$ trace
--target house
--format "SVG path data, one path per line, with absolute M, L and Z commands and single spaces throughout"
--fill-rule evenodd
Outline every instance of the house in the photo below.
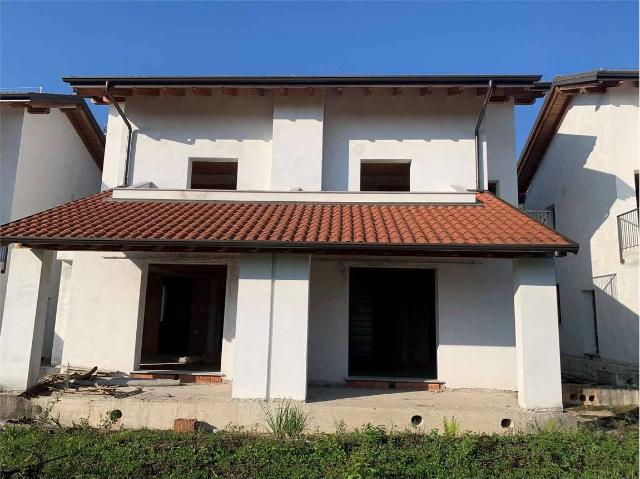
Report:
M 547 95 L 518 164 L 518 182 L 525 208 L 547 215 L 557 230 L 578 241 L 581 246 L 579 254 L 555 259 L 559 298 L 559 321 L 563 370 L 567 377 L 631 384 L 637 381 L 638 357 L 638 264 L 639 243 L 638 222 L 638 71 L 599 70 L 575 75 L 557 77 Z
M 290 77 L 65 77 L 78 95 L 110 106 L 101 193 L 1 226 L 2 242 L 17 244 L 5 305 L 5 328 L 0 338 L 0 385 L 6 390 L 24 390 L 36 380 L 39 362 L 31 345 L 40 343 L 42 286 L 53 258 L 63 266 L 55 329 L 64 347 L 59 364 L 80 367 L 98 367 L 131 374 L 232 381 L 232 398 L 305 398 L 308 384 L 393 385 L 398 388 L 485 388 L 518 391 L 519 404 L 526 409 L 562 407 L 554 258 L 577 252 L 577 244 L 518 210 L 514 130 L 514 104 L 531 104 L 549 88 L 537 75 Z
M 105 138 L 84 100 L 76 95 L 24 92 L 1 92 L 0 100 L 0 223 L 4 224 L 88 195 L 100 191 Z M 60 267 L 56 264 L 52 273 L 54 277 L 49 286 L 45 314 L 47 319 L 42 354 L 47 360 L 51 358 L 53 342 L 53 330 L 58 294 Z M 0 249 L 0 329 L 2 325 L 3 309 L 7 279 L 10 270 L 11 249 L 5 246 Z

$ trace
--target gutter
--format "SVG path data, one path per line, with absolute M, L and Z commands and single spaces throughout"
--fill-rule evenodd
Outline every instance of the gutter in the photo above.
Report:
M 121 187 L 126 188 L 128 185 L 129 170 L 130 160 L 130 155 L 132 139 L 132 126 L 128 119 L 124 113 L 120 106 L 110 92 L 111 85 L 110 80 L 106 80 L 105 85 L 105 94 L 117 111 L 120 116 L 124 122 L 128 130 L 127 145 L 125 161 L 125 167 L 123 181 Z
M 476 167 L 476 191 L 484 191 L 484 188 L 481 188 L 480 181 L 480 146 L 479 130 L 483 121 L 487 106 L 493 93 L 494 89 L 494 85 L 493 80 L 489 80 L 487 93 L 484 99 L 482 108 L 478 119 L 476 125 L 474 133 L 475 143 Z
M 4 236 L 1 244 L 21 243 L 25 245 L 42 246 L 47 245 L 58 246 L 62 245 L 69 249 L 79 246 L 88 246 L 93 248 L 106 247 L 126 248 L 132 250 L 136 248 L 182 248 L 192 251 L 198 248 L 224 249 L 228 252 L 261 250 L 268 251 L 341 251 L 353 252 L 362 251 L 382 253 L 386 252 L 415 254 L 438 253 L 458 254 L 465 253 L 500 254 L 514 254 L 523 255 L 577 253 L 578 245 L 570 240 L 564 245 L 538 244 L 527 245 L 515 244 L 490 245 L 470 244 L 414 244 L 364 243 L 345 243 L 265 241 L 225 240 L 196 240 L 148 239 L 144 240 L 108 238 L 54 238 L 32 237 L 14 237 Z

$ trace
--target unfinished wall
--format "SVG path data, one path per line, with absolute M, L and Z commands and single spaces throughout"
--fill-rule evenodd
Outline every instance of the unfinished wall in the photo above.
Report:
M 582 357 L 584 353 L 595 353 L 593 318 L 590 297 L 583 291 L 595 289 L 598 324 L 599 352 L 601 358 L 638 365 L 638 251 L 628 254 L 623 265 L 619 259 L 617 215 L 637 208 L 633 173 L 639 169 L 638 132 L 638 87 L 623 86 L 608 89 L 606 94 L 577 95 L 571 102 L 570 106 L 551 142 L 527 193 L 526 205 L 527 209 L 543 209 L 553 204 L 555 208 L 556 229 L 580 244 L 579 254 L 556 259 L 557 277 L 560 287 L 561 315 L 560 333 L 562 353 Z
M 301 188 L 306 191 L 358 191 L 360 187 L 360 164 L 362 160 L 411 160 L 411 191 L 437 191 L 457 185 L 474 190 L 476 170 L 474 130 L 482 104 L 483 97 L 470 90 L 450 97 L 442 90 L 420 97 L 418 89 L 404 88 L 401 95 L 393 96 L 390 89 L 381 88 L 366 97 L 361 89 L 345 89 L 342 96 L 330 89 L 309 95 L 304 91 L 292 91 L 285 97 L 267 91 L 264 96 L 252 96 L 245 92 L 232 96 L 214 92 L 211 97 L 188 95 L 181 97 L 162 96 L 156 97 L 133 96 L 127 99 L 124 110 L 134 126 L 131 184 L 153 181 L 159 188 L 187 188 L 190 158 L 238 159 L 238 190 L 285 190 Z M 481 132 L 489 164 L 489 179 L 498 179 L 507 201 L 515 201 L 515 171 L 513 103 L 490 104 Z M 126 130 L 116 113 L 110 109 L 103 188 L 121 185 L 126 147 Z M 481 175 L 481 180 L 486 185 L 486 175 Z
M 471 260 L 463 263 L 443 262 L 427 262 L 409 259 L 398 263 L 398 267 L 425 267 L 436 269 L 438 354 L 438 379 L 445 381 L 449 388 L 487 388 L 517 390 L 515 351 L 515 339 L 513 297 L 513 273 L 511 260 Z M 341 383 L 348 374 L 348 266 L 392 266 L 392 261 L 341 261 L 313 260 L 311 268 L 309 347 L 309 381 L 320 383 Z

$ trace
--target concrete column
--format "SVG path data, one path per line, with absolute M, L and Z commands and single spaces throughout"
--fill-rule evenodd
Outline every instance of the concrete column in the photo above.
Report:
M 225 376 L 227 380 L 233 379 L 234 375 L 234 345 L 236 333 L 236 309 L 238 302 L 237 298 L 238 292 L 238 276 L 239 278 L 238 264 L 234 263 L 229 263 L 227 269 L 226 288 L 224 312 L 223 333 L 220 370 Z
M 52 252 L 22 248 L 12 248 L 12 266 L 8 277 L 3 317 L 3 326 L 0 335 L 0 389 L 8 391 L 24 391 L 36 383 L 38 379 L 45 327 L 49 283 L 53 256 Z
M 304 96 L 274 96 L 272 148 L 271 190 L 287 190 L 321 191 L 322 187 L 323 130 L 324 108 L 323 96 L 310 96 L 304 94 Z
M 514 307 L 516 338 L 516 354 L 518 381 L 518 396 L 520 406 L 527 409 L 554 409 L 562 407 L 561 375 L 555 272 L 553 258 L 543 259 L 523 259 L 514 261 Z
M 264 399 L 283 398 L 302 400 L 306 399 L 309 278 L 309 255 L 299 255 L 243 254 L 240 261 L 236 326 L 234 374 L 232 396 L 236 398 L 260 398 Z
M 61 259 L 61 266 L 60 283 L 56 313 L 52 348 L 51 353 L 51 365 L 61 365 L 64 345 L 64 340 L 69 311 L 69 307 L 71 299 L 71 285 L 72 263 L 71 259 Z M 57 257 L 60 259 L 60 252 Z

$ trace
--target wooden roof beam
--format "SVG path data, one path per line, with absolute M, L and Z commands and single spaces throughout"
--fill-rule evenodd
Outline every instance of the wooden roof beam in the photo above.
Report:
M 447 96 L 453 96 L 462 94 L 463 90 L 463 88 L 459 87 L 448 87 L 446 92 Z
M 169 96 L 185 96 L 186 92 L 184 88 L 163 88 L 162 91 L 165 94 Z
M 432 88 L 430 87 L 423 87 L 419 89 L 419 95 L 422 96 L 430 95 L 432 92 Z
M 223 87 L 222 90 L 223 95 L 232 96 L 237 96 L 238 94 L 238 89 L 236 88 Z
M 398 87 L 393 87 L 392 90 L 392 96 L 397 96 L 401 95 L 402 91 L 402 88 Z
M 250 91 L 252 96 L 264 96 L 264 89 L 260 88 L 251 88 Z
M 159 96 L 160 92 L 160 89 L 156 88 L 133 88 L 132 91 L 133 95 L 146 96 Z
M 201 96 L 212 96 L 212 89 L 210 88 L 198 88 L 194 87 L 193 89 L 192 87 L 192 92 L 194 95 Z

